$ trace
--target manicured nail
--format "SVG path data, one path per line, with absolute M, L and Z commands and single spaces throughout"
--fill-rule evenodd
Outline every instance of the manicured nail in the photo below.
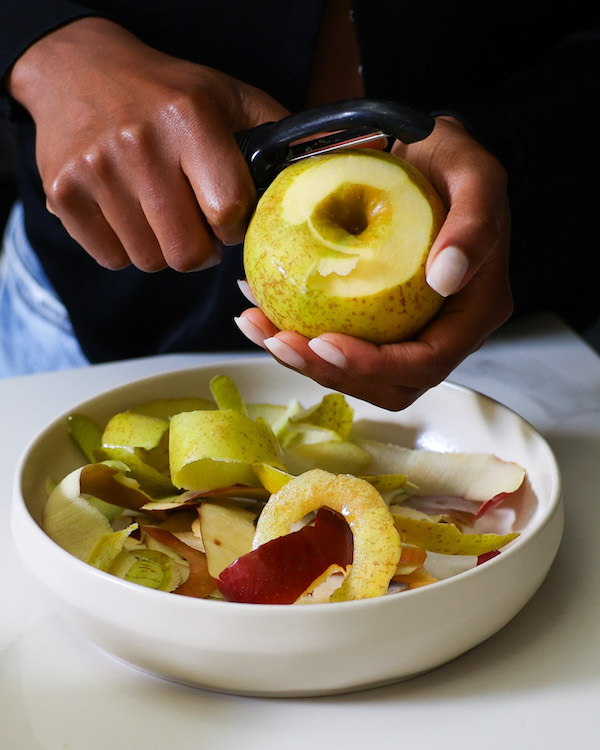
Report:
M 219 228 L 218 233 L 219 238 L 225 246 L 235 246 L 242 243 L 244 238 L 244 229 L 238 224 L 233 224 L 231 225 L 226 225 Z
M 264 345 L 270 353 L 283 363 L 297 370 L 302 370 L 305 366 L 305 362 L 301 355 L 288 345 L 282 341 L 274 337 L 264 339 Z
M 321 359 L 334 366 L 342 369 L 347 366 L 347 361 L 345 356 L 341 350 L 323 339 L 316 338 L 309 341 L 308 344 L 309 348 Z
M 446 297 L 456 292 L 464 279 L 468 270 L 469 262 L 467 257 L 463 251 L 456 247 L 452 246 L 448 246 L 439 253 L 433 261 L 426 278 L 428 285 L 442 296 Z
M 234 317 L 234 321 L 243 335 L 256 345 L 264 348 L 264 344 L 265 336 L 263 332 L 246 317 Z
M 259 307 L 258 303 L 254 297 L 250 289 L 248 282 L 245 280 L 238 280 L 237 282 L 240 290 L 246 299 L 254 306 Z

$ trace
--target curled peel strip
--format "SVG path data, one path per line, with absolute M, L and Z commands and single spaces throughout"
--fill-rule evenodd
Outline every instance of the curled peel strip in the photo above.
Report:
M 349 475 L 335 475 L 317 468 L 292 479 L 269 499 L 259 518 L 253 543 L 253 548 L 288 533 L 291 525 L 322 506 L 328 507 L 340 513 L 346 520 L 353 534 L 354 548 L 352 568 L 341 587 L 334 592 L 330 601 L 354 600 L 384 595 L 400 560 L 401 544 L 392 515 L 378 491 L 366 481 Z

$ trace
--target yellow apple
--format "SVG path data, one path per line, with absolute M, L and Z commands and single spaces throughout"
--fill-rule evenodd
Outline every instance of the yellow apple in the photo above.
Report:
M 249 226 L 245 241 L 244 262 L 248 285 L 265 315 L 281 330 L 293 330 L 312 338 L 324 332 L 342 332 L 377 343 L 385 343 L 407 339 L 420 330 L 439 310 L 443 299 L 425 282 L 425 266 L 428 254 L 446 215 L 445 206 L 433 187 L 414 166 L 394 155 L 369 149 L 348 149 L 302 160 L 284 169 L 271 184 L 259 201 Z

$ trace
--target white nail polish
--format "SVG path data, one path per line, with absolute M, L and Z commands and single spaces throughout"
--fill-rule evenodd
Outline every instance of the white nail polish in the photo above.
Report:
M 238 280 L 237 282 L 240 290 L 246 299 L 254 306 L 259 307 L 259 306 L 250 289 L 248 282 L 245 280 Z
M 274 337 L 264 339 L 264 345 L 271 354 L 283 363 L 297 370 L 302 370 L 305 366 L 305 362 L 301 355 L 288 345 L 282 341 Z
M 316 338 L 309 341 L 308 344 L 309 348 L 321 359 L 330 364 L 341 369 L 345 368 L 347 365 L 347 361 L 342 351 L 328 342 L 320 338 Z
M 452 246 L 448 246 L 438 253 L 432 263 L 426 278 L 428 285 L 442 296 L 446 297 L 456 292 L 464 279 L 468 270 L 469 262 L 467 257 L 463 251 L 456 247 Z
M 243 335 L 256 345 L 264 348 L 264 341 L 265 337 L 262 331 L 256 326 L 246 317 L 234 317 L 234 321 Z

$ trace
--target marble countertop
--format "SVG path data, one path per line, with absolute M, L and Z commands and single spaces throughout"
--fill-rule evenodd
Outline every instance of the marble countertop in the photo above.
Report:
M 142 750 L 171 747 L 181 750 L 245 748 L 265 750 L 339 746 L 347 750 L 384 746 L 453 750 L 472 745 L 497 750 L 543 747 L 547 750 L 591 746 L 600 698 L 600 395 L 600 357 L 556 318 L 542 317 L 507 325 L 453 373 L 451 380 L 491 396 L 525 417 L 550 443 L 561 468 L 566 509 L 566 525 L 562 545 L 550 573 L 535 596 L 517 616 L 495 636 L 449 664 L 414 679 L 390 686 L 337 697 L 302 699 L 243 698 L 211 693 L 165 682 L 120 663 L 70 631 L 53 612 L 52 607 L 17 558 L 10 534 L 9 514 L 13 469 L 27 443 L 52 417 L 97 392 L 144 375 L 195 365 L 208 359 L 208 355 L 176 355 L 0 381 L 2 448 L 0 455 L 0 586 L 3 601 L 0 620 L 0 750 L 103 750 L 114 747 Z

